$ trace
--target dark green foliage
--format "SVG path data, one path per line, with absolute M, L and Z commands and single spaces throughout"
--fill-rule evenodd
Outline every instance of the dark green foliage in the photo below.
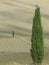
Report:
M 35 63 L 42 63 L 42 61 L 44 57 L 44 51 L 43 38 L 43 32 L 42 28 L 41 21 L 40 9 L 37 5 L 37 7 L 35 11 L 35 15 L 33 19 L 32 34 L 31 41 L 32 45 L 31 43 L 31 55 L 34 62 Z

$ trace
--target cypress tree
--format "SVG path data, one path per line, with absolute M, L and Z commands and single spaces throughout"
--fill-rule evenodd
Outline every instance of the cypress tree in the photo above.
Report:
M 40 8 L 39 9 L 38 5 L 35 11 L 35 15 L 33 19 L 32 34 L 31 41 L 31 56 L 35 65 L 41 65 L 42 62 L 44 58 L 44 50 L 43 37 L 43 31 L 41 23 L 41 19 Z
M 14 32 L 13 30 L 12 35 L 14 38 Z

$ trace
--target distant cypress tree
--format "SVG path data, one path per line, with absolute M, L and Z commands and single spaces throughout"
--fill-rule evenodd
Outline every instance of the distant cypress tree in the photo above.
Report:
M 33 19 L 32 34 L 31 41 L 32 45 L 31 43 L 31 56 L 35 65 L 41 65 L 42 62 L 44 58 L 44 50 L 43 37 L 43 32 L 42 28 L 41 21 L 40 9 L 37 5 L 37 7 L 35 11 L 35 15 Z
M 12 35 L 14 38 L 14 32 L 13 30 Z

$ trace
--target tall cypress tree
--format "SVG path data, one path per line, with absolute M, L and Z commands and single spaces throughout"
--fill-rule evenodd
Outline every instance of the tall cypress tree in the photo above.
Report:
M 32 34 L 31 41 L 31 54 L 33 61 L 35 65 L 41 65 L 42 62 L 44 57 L 44 50 L 43 37 L 43 31 L 41 23 L 41 17 L 40 13 L 40 9 L 37 5 L 37 7 L 35 11 L 35 15 L 33 19 Z

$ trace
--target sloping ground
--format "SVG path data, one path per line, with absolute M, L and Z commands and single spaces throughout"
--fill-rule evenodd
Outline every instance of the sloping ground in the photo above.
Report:
M 4 64 L 2 65 L 7 64 L 11 64 L 15 62 L 20 64 L 24 64 L 22 65 L 27 64 L 31 64 L 32 62 L 32 60 L 29 53 L 24 53 L 18 52 L 20 53 L 4 53 L 1 55 L 0 56 L 0 64 Z
M 17 63 L 24 65 L 28 64 L 26 65 L 32 65 L 33 61 L 32 61 L 30 53 L 24 53 L 18 52 L 20 53 L 11 52 L 13 53 L 9 52 L 10 53 L 5 52 L 7 53 L 2 53 L 0 56 L 0 65 L 8 65 L 6 64 L 11 65 L 9 64 L 15 65 Z M 43 63 L 43 65 L 49 65 L 49 55 L 46 51 Z
M 0 52 L 29 52 L 30 50 L 30 46 L 32 46 L 28 44 L 30 44 L 30 42 L 20 37 L 16 38 L 6 38 L 8 39 L 4 38 L 0 39 Z
M 15 62 L 17 63 L 24 64 L 31 64 L 32 62 L 32 61 L 30 53 L 30 45 L 31 44 L 27 43 L 28 42 L 22 39 L 16 38 L 17 37 L 13 38 L 4 38 L 0 39 L 0 64 L 2 65 L 7 64 L 11 64 Z M 43 63 L 44 65 L 49 64 L 49 43 L 48 45 L 49 41 L 48 39 L 44 39 L 44 43 L 45 55 Z

